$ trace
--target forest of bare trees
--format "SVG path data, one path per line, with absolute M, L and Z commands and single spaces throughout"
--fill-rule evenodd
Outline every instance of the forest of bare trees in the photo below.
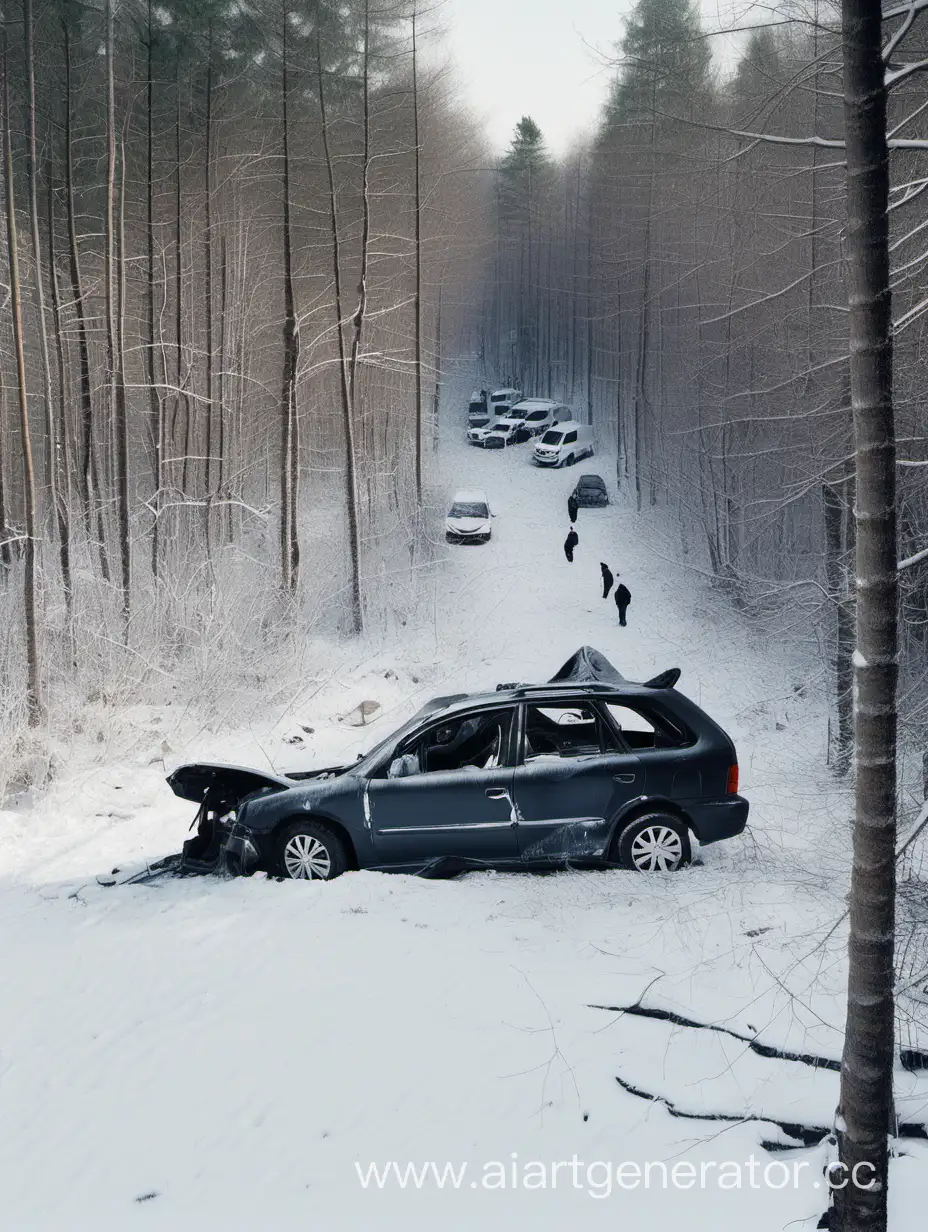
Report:
M 619 481 L 640 508 L 662 507 L 677 526 L 677 544 L 692 568 L 728 591 L 734 603 L 759 615 L 777 613 L 791 638 L 814 641 L 822 667 L 817 686 L 833 698 L 828 760 L 841 772 L 848 768 L 851 745 L 851 659 L 854 643 L 854 471 L 850 409 L 840 9 L 824 4 L 783 10 L 778 22 L 745 33 L 742 57 L 727 76 L 714 66 L 694 8 L 677 0 L 642 0 L 626 28 L 616 80 L 596 134 L 585 147 L 557 163 L 545 151 L 543 135 L 526 116 L 503 163 L 494 200 L 497 222 L 484 322 L 488 365 L 536 394 L 563 397 L 594 423 L 601 442 L 616 447 Z M 896 388 L 902 636 L 902 731 L 916 744 L 928 730 L 924 683 L 928 664 L 928 439 L 924 431 L 925 212 L 928 148 L 923 132 L 928 80 L 906 70 L 924 58 L 924 33 L 914 19 L 892 52 L 894 79 L 890 100 L 892 285 L 898 374 Z
M 486 233 L 481 176 L 466 172 L 487 162 L 476 128 L 456 104 L 434 50 L 437 16 L 403 0 L 176 4 L 24 2 L 4 10 L 2 58 L 6 242 L 0 266 L 5 324 L 0 339 L 0 602 L 3 730 L 14 736 L 29 725 L 64 729 L 83 698 L 132 698 L 145 678 L 183 670 L 193 648 L 202 673 L 218 656 L 235 665 L 245 658 L 242 638 L 258 629 L 269 655 L 295 631 L 343 635 L 401 618 L 415 602 L 412 564 L 428 556 L 428 533 L 419 516 L 424 454 L 431 453 L 436 338 L 461 336 L 477 273 L 473 258 Z

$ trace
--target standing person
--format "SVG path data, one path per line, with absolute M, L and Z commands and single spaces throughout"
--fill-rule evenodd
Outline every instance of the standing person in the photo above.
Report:
M 614 576 L 606 563 L 601 562 L 601 568 L 603 584 L 603 599 L 608 598 L 609 593 L 613 585 L 614 580 Z
M 630 592 L 623 582 L 616 587 L 614 598 L 619 614 L 619 622 L 620 626 L 626 626 L 626 614 L 628 606 L 631 600 L 631 596 Z
M 564 543 L 564 551 L 568 562 L 573 564 L 573 556 L 574 550 L 579 541 L 579 537 L 573 525 L 571 525 L 569 533 Z
M 572 524 L 576 522 L 579 508 L 575 492 L 571 492 L 568 498 L 568 507 L 569 519 Z

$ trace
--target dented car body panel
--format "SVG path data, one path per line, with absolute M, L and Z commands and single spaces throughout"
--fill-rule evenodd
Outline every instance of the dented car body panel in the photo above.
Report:
M 191 856 L 245 873 L 272 867 L 279 835 L 295 821 L 312 819 L 340 835 L 354 867 L 418 872 L 444 862 L 456 867 L 544 867 L 552 864 L 614 862 L 617 837 L 630 820 L 647 813 L 670 813 L 705 845 L 735 836 L 745 828 L 749 806 L 732 785 L 737 760 L 731 739 L 700 707 L 673 687 L 680 672 L 675 668 L 644 684 L 628 681 L 597 652 L 584 647 L 545 685 L 506 684 L 487 694 L 459 694 L 434 699 L 397 731 L 351 765 L 282 775 L 240 767 L 205 763 L 180 767 L 167 780 L 177 795 L 200 803 L 200 829 Z

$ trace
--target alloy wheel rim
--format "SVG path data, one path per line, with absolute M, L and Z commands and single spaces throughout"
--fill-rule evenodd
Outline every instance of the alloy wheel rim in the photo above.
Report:
M 332 865 L 330 854 L 322 842 L 312 835 L 306 834 L 296 834 L 287 843 L 284 852 L 284 864 L 289 877 L 293 879 L 328 879 Z
M 681 836 L 671 827 L 659 825 L 647 827 L 636 836 L 631 845 L 631 862 L 638 871 L 674 871 L 682 861 L 683 847 Z

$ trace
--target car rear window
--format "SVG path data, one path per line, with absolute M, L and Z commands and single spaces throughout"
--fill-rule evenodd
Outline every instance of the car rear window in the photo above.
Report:
M 610 703 L 606 707 L 611 717 L 619 728 L 626 743 L 631 749 L 667 749 L 684 747 L 692 743 L 692 737 L 680 726 L 664 715 L 626 703 Z

